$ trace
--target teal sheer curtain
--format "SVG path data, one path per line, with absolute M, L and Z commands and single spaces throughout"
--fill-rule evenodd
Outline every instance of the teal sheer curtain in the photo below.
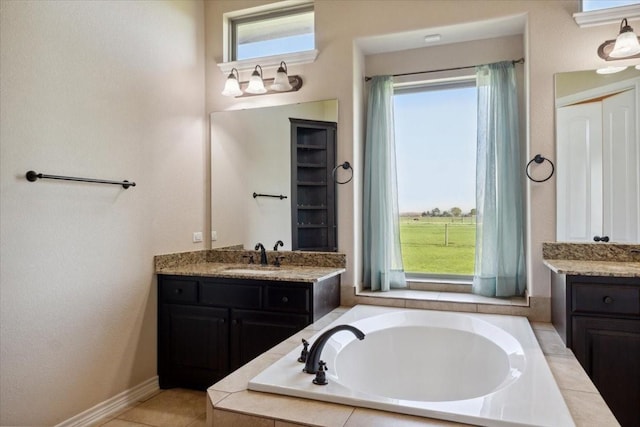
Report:
M 514 66 L 511 61 L 478 66 L 476 71 L 478 94 L 476 189 L 477 218 L 475 271 L 472 289 L 473 293 L 489 296 L 506 297 L 523 295 L 526 286 L 521 176 L 517 94 Z
M 372 290 L 387 291 L 393 288 L 407 287 L 403 269 L 400 243 L 394 130 L 393 117 L 393 82 L 391 76 L 375 76 L 371 81 L 368 101 L 365 149 L 364 184 L 363 236 L 364 278 L 365 288 L 369 283 Z

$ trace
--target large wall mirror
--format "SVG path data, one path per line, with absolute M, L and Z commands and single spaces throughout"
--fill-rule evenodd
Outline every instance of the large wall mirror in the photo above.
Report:
M 252 249 L 258 241 L 270 250 L 279 239 L 283 241 L 285 250 L 292 249 L 291 224 L 291 118 L 338 122 L 338 103 L 336 99 L 270 107 L 212 113 L 210 117 L 211 129 L 211 197 L 212 229 L 217 235 L 217 240 L 212 243 L 214 248 L 241 244 L 244 248 Z M 275 197 L 253 197 L 253 193 L 286 196 L 282 199 Z
M 597 74 L 594 70 L 564 73 L 555 75 L 556 113 L 557 213 L 557 241 L 572 242 L 598 242 L 639 243 L 640 236 L 640 71 L 632 67 L 626 70 L 615 74 Z

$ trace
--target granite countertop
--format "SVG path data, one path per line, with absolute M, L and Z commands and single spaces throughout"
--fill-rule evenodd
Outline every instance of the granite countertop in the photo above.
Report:
M 340 253 L 285 251 L 266 251 L 269 260 L 274 260 L 276 256 L 284 262 L 281 266 L 267 265 L 248 263 L 248 259 L 259 259 L 260 251 L 255 251 L 244 250 L 240 248 L 225 248 L 159 255 L 154 256 L 155 274 L 212 277 L 240 279 L 314 283 L 340 274 L 346 271 L 346 256 Z
M 284 265 L 280 267 L 270 266 L 263 266 L 251 264 L 208 262 L 196 263 L 163 267 L 155 269 L 157 274 L 212 277 L 277 281 L 298 282 L 303 282 L 312 283 L 335 276 L 344 272 L 345 268 L 331 267 L 322 267 L 302 266 Z
M 549 242 L 543 244 L 543 263 L 553 271 L 560 274 L 573 275 L 619 277 L 640 277 L 640 245 L 634 244 L 609 244 Z
M 604 261 L 582 260 L 550 259 L 546 259 L 542 261 L 553 271 L 560 274 L 573 275 L 619 277 L 640 277 L 640 262 L 626 262 Z

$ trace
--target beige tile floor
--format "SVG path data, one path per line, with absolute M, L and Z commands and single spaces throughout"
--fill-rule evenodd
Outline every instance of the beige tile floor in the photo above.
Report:
M 206 392 L 183 389 L 161 390 L 146 400 L 135 404 L 106 419 L 100 421 L 93 426 L 118 427 L 142 427 L 146 426 L 159 427 L 204 427 L 206 423 Z

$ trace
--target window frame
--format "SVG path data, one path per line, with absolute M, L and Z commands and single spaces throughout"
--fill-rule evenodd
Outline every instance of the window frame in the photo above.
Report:
M 578 26 L 582 28 L 601 25 L 612 24 L 619 24 L 623 18 L 627 18 L 629 21 L 640 18 L 640 4 L 635 5 L 621 6 L 604 9 L 588 11 L 585 12 L 581 11 L 573 14 L 573 17 Z M 613 39 L 618 34 L 612 34 Z
M 393 82 L 394 95 L 405 93 L 420 92 L 460 88 L 477 87 L 477 79 L 475 74 L 464 73 L 426 80 L 415 80 L 413 79 Z M 473 282 L 473 274 L 469 275 L 461 274 L 448 274 L 428 272 L 405 272 L 407 281 L 430 283 L 444 283 L 456 286 L 457 285 L 467 286 Z M 474 249 L 474 264 L 475 262 L 475 247 Z
M 238 48 L 237 39 L 237 29 L 238 25 L 249 23 L 258 22 L 275 18 L 283 17 L 301 14 L 310 12 L 314 12 L 314 20 L 315 18 L 315 9 L 313 3 L 304 3 L 299 5 L 279 8 L 259 13 L 255 13 L 243 15 L 228 18 L 229 43 L 228 47 L 231 61 L 243 61 L 247 60 L 256 61 L 264 57 L 256 57 L 237 59 Z M 314 46 L 315 44 L 315 26 L 314 28 Z M 278 55 L 287 55 L 287 53 L 277 54 Z

